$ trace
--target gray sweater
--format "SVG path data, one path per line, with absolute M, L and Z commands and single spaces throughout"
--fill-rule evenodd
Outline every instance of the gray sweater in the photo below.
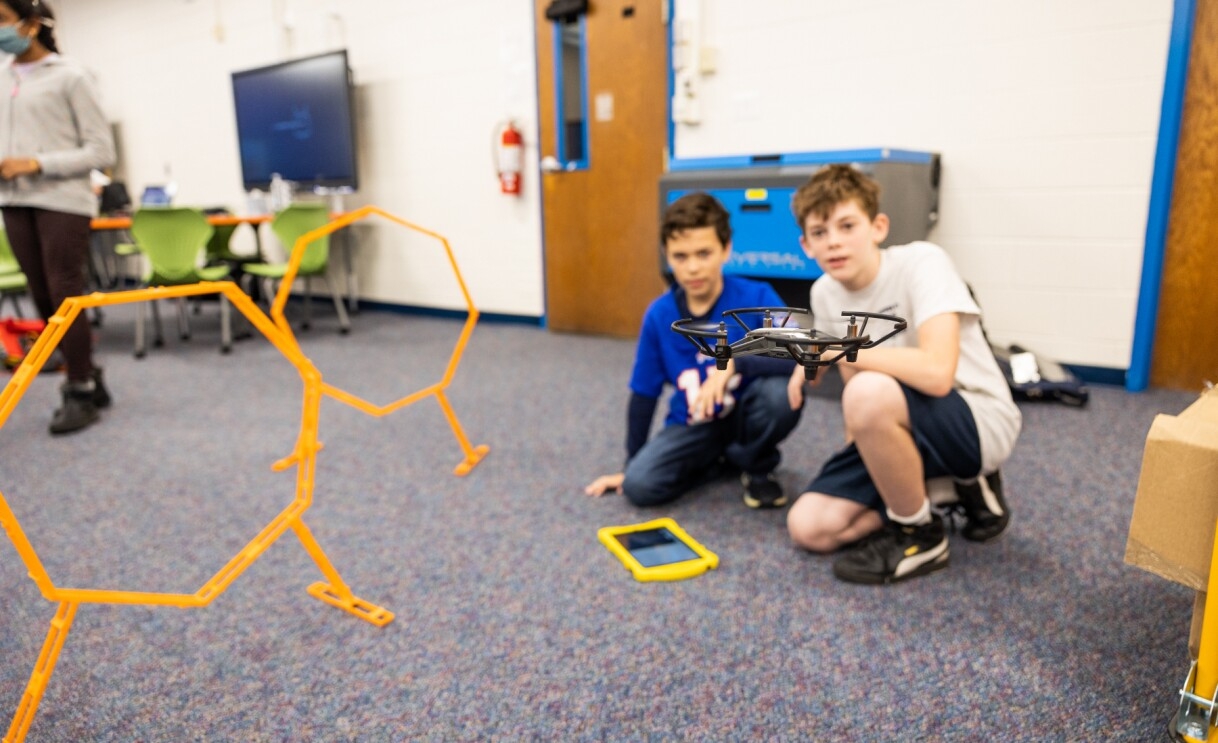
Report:
M 90 169 L 103 169 L 114 165 L 115 150 L 109 125 L 100 106 L 96 87 L 87 71 L 71 59 L 52 54 L 40 61 L 22 77 L 14 70 L 12 56 L 0 68 L 0 110 L 0 157 L 37 158 L 42 171 L 36 175 L 0 182 L 0 206 L 25 206 L 95 217 L 99 201 L 92 191 L 89 177 Z

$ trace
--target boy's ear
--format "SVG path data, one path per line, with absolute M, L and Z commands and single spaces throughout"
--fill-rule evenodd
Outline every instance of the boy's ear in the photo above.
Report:
M 810 248 L 804 235 L 802 233 L 799 237 L 799 243 L 801 248 L 805 254 L 810 258 L 814 258 L 811 248 Z
M 890 224 L 887 215 L 883 213 L 878 213 L 872 222 L 873 230 L 876 240 L 877 245 L 883 242 L 887 238 Z

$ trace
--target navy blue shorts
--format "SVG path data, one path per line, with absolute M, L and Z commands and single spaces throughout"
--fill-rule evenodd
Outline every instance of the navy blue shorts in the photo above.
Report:
M 981 469 L 981 456 L 978 432 L 971 410 L 956 389 L 943 397 L 932 397 L 901 384 L 906 399 L 915 443 L 922 458 L 925 478 L 951 476 L 964 479 L 975 477 Z M 855 445 L 852 443 L 831 457 L 806 490 L 848 499 L 879 510 L 885 505 Z

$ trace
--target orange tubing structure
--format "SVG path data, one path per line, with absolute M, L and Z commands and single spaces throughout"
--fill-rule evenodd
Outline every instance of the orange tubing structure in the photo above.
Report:
M 465 476 L 490 450 L 485 446 L 472 448 L 443 392 L 450 383 L 478 316 L 445 238 L 374 208 L 365 206 L 301 237 L 293 248 L 289 269 L 273 302 L 269 318 L 236 284 L 227 281 L 86 295 L 65 300 L 0 394 L 0 425 L 1 429 L 72 323 L 89 308 L 162 299 L 220 294 L 245 316 L 298 371 L 303 387 L 301 425 L 293 453 L 273 466 L 280 471 L 296 466 L 295 496 L 290 504 L 194 593 L 185 594 L 61 587 L 55 584 L 0 491 L 0 527 L 9 538 L 44 598 L 58 606 L 28 684 L 2 743 L 20 743 L 28 733 L 80 603 L 156 605 L 189 608 L 207 606 L 289 529 L 294 532 L 325 578 L 305 589 L 313 597 L 350 613 L 380 628 L 394 620 L 393 612 L 353 595 L 302 518 L 313 500 L 316 453 L 322 448 L 318 438 L 320 403 L 325 394 L 375 416 L 382 416 L 431 395 L 437 398 L 466 456 L 455 472 Z M 302 351 L 282 312 L 305 247 L 308 243 L 373 214 L 439 240 L 445 248 L 470 312 L 441 382 L 385 406 L 376 406 L 323 382 L 322 375 Z
M 283 333 L 236 285 L 230 282 L 205 282 L 192 285 L 153 288 L 69 298 L 62 304 L 0 395 L 0 428 L 4 424 L 73 321 L 88 308 L 169 298 L 221 294 L 273 344 L 299 372 L 303 385 L 302 418 L 294 455 L 297 471 L 295 495 L 291 503 L 193 594 L 162 593 L 63 587 L 55 585 L 6 500 L 0 492 L 0 526 L 7 535 L 44 598 L 59 605 L 30 680 L 3 742 L 17 743 L 25 738 L 80 603 L 160 605 L 188 608 L 209 605 L 287 530 L 292 529 L 327 581 L 314 583 L 306 591 L 318 599 L 351 613 L 379 627 L 393 621 L 393 613 L 355 596 L 337 572 L 303 521 L 303 515 L 312 503 L 319 414 L 323 386 L 320 373 L 300 350 L 294 338 Z
M 443 247 L 467 308 L 468 315 L 442 378 L 439 382 L 386 405 L 377 405 L 323 382 L 322 389 L 324 394 L 375 417 L 381 417 L 428 397 L 435 396 L 465 457 L 454 469 L 454 474 L 461 476 L 468 474 L 490 451 L 487 445 L 472 446 L 444 392 L 451 383 L 478 318 L 479 313 L 471 298 L 447 239 L 439 234 L 419 226 L 374 206 L 366 206 L 346 213 L 326 224 L 301 236 L 293 247 L 286 272 L 270 308 L 270 315 L 281 332 L 296 341 L 283 312 L 306 247 L 310 243 L 357 222 L 375 216 L 439 241 Z M 275 469 L 284 469 L 293 463 L 294 454 L 275 463 Z

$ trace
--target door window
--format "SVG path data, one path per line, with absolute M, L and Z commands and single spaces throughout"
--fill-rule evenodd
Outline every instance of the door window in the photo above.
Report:
M 558 158 L 566 170 L 586 169 L 589 164 L 587 123 L 588 119 L 587 82 L 586 28 L 583 15 L 554 20 L 555 50 L 555 91 L 556 97 Z

